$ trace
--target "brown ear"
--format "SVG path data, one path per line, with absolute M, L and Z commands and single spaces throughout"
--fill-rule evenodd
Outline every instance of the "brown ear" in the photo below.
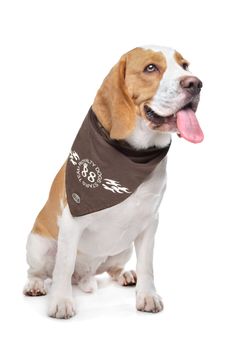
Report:
M 129 95 L 125 82 L 126 60 L 126 56 L 123 56 L 120 60 L 118 64 L 114 66 L 108 75 L 103 82 L 102 85 L 98 91 L 92 107 L 99 120 L 106 130 L 110 133 L 110 137 L 114 139 L 124 139 L 131 131 L 134 127 L 136 114 L 136 109 L 133 101 Z

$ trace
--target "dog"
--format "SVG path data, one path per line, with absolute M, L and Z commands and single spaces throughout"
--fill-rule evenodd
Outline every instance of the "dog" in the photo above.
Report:
M 180 53 L 170 48 L 154 46 L 137 47 L 123 55 L 104 80 L 65 163 L 54 179 L 47 202 L 38 215 L 27 241 L 28 280 L 23 293 L 28 296 L 44 296 L 47 292 L 44 282 L 48 278 L 53 278 L 49 298 L 48 315 L 55 318 L 66 319 L 76 315 L 75 303 L 72 294 L 72 284 L 77 284 L 82 291 L 91 293 L 97 289 L 95 275 L 106 272 L 122 286 L 136 285 L 136 310 L 147 312 L 160 312 L 163 308 L 163 303 L 155 287 L 153 273 L 153 254 L 154 238 L 158 223 L 158 211 L 166 186 L 166 167 L 167 153 L 174 133 L 193 143 L 200 143 L 205 138 L 195 115 L 203 82 L 189 71 L 189 63 Z M 131 257 L 134 244 L 137 260 L 136 271 L 125 271 L 124 266 Z

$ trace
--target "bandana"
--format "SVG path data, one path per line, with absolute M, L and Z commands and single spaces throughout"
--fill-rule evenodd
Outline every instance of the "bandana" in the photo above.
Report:
M 155 168 L 166 155 L 170 147 L 170 143 L 166 148 L 160 148 L 152 147 L 146 150 L 135 150 L 126 142 L 111 139 L 106 131 L 99 122 L 94 112 L 90 109 L 76 137 L 69 155 L 66 168 L 66 191 L 69 208 L 72 216 L 76 217 L 96 212 L 111 207 L 120 203 L 129 197 Z

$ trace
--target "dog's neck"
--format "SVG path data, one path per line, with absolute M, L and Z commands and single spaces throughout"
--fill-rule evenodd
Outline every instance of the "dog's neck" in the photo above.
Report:
M 161 148 L 165 147 L 169 145 L 171 141 L 171 134 L 169 133 L 162 133 L 155 130 L 150 129 L 148 125 L 146 125 L 146 121 L 142 118 L 138 116 L 136 118 L 136 122 L 135 127 L 128 137 L 124 140 L 126 141 L 134 148 L 138 150 L 145 149 L 155 146 L 159 148 Z

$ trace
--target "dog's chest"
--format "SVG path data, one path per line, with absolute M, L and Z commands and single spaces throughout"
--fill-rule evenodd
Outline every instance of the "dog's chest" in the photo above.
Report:
M 77 223 L 77 229 L 80 224 L 85 227 L 79 245 L 79 249 L 82 253 L 94 256 L 101 256 L 114 255 L 130 247 L 135 238 L 147 228 L 155 218 L 166 186 L 166 159 L 164 159 L 151 174 L 145 182 L 141 184 L 135 192 L 131 196 L 121 203 L 110 208 L 80 217 L 75 219 Z

